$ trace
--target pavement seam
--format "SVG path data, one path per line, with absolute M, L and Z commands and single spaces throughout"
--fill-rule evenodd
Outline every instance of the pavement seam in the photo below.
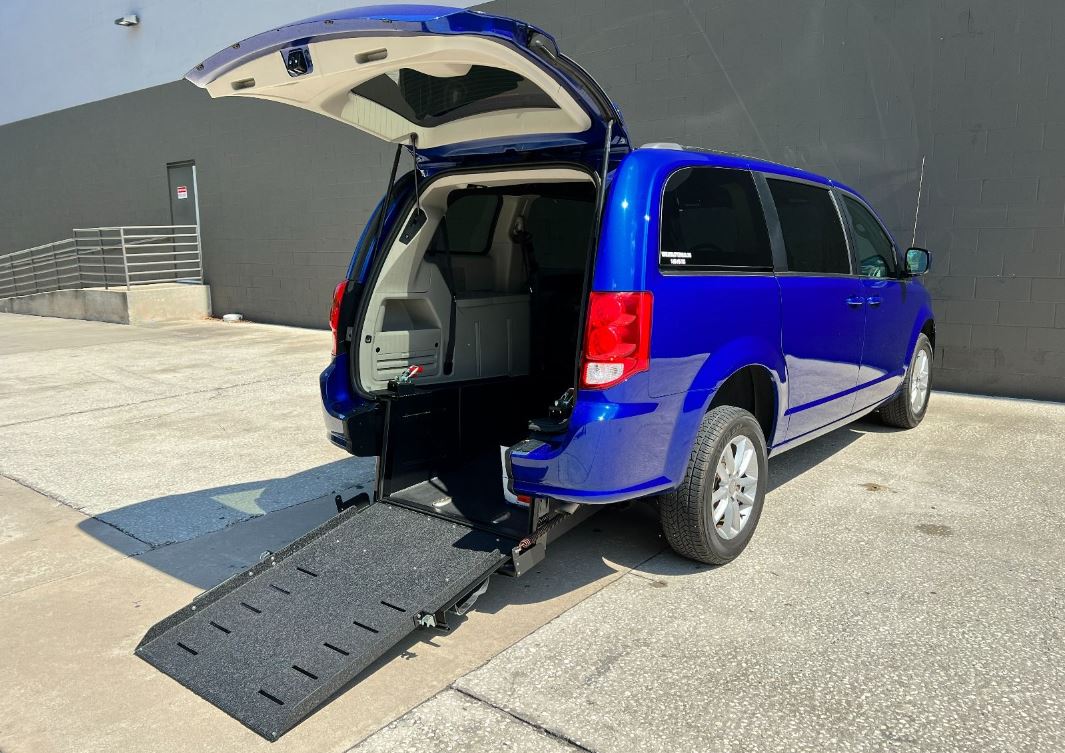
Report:
M 15 427 L 19 427 L 35 423 L 63 418 L 145 405 L 161 401 L 219 392 L 250 386 L 266 384 L 289 379 L 291 375 L 283 377 L 275 377 L 238 383 L 231 385 L 207 388 L 188 392 L 184 392 L 137 401 L 76 411 L 44 417 L 23 420 L 5 424 L 0 424 L 0 430 Z
M 76 350 L 115 344 L 109 343 L 88 343 L 81 345 L 73 345 L 57 346 L 49 348 L 35 348 L 31 350 L 8 352 L 3 355 L 20 355 L 40 353 L 47 353 L 59 350 Z M 161 337 L 147 337 L 143 338 L 135 338 L 128 340 L 124 340 L 117 344 L 149 342 L 164 339 Z
M 629 575 L 644 577 L 635 571 L 668 550 L 668 546 L 663 545 L 656 551 L 627 569 L 618 571 L 618 576 L 598 590 L 577 602 L 534 630 L 503 649 L 493 656 L 450 683 L 449 688 L 482 703 L 503 713 L 579 750 L 596 753 L 593 749 L 586 747 L 562 733 L 551 729 L 533 720 L 495 704 L 473 691 L 458 685 L 462 680 L 483 668 L 507 650 L 531 637 L 585 602 L 598 596 L 615 585 Z
M 98 569 L 105 564 L 118 559 L 124 559 L 129 556 L 116 551 L 114 554 L 106 556 L 89 566 L 81 570 L 44 581 L 16 590 L 0 594 L 0 600 L 10 598 L 35 589 L 44 587 L 70 579 L 78 577 Z M 0 753 L 4 753 L 1 749 Z
M 587 753 L 597 753 L 594 749 L 585 746 L 568 736 L 522 715 L 497 705 L 475 693 L 469 690 L 451 685 L 450 689 L 468 698 L 506 715 L 511 718 L 532 728 L 542 734 L 577 750 Z
M 464 678 L 484 667 L 498 656 L 558 619 L 575 607 L 603 592 L 628 575 L 634 574 L 635 569 L 641 567 L 651 560 L 667 551 L 668 547 L 662 546 L 655 552 L 626 570 L 618 570 L 618 577 L 538 627 L 527 635 L 520 638 L 480 664 L 454 680 L 444 688 L 363 737 L 343 752 L 351 753 L 372 737 L 383 732 L 388 727 L 448 690 L 452 690 L 477 702 L 494 709 L 536 730 L 549 737 L 576 749 L 588 753 L 598 753 L 561 733 L 552 730 L 537 722 L 498 706 L 470 690 L 460 687 L 456 684 Z
M 148 547 L 149 551 L 154 548 L 151 543 L 120 527 L 95 515 L 89 514 L 82 508 L 76 506 L 21 478 L 0 472 L 0 476 L 49 499 L 61 505 L 77 512 L 88 518 L 107 526 L 132 539 Z M 138 555 L 123 555 L 127 556 L 140 556 Z

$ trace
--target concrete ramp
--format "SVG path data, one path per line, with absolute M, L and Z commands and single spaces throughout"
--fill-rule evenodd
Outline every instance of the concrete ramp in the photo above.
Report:
M 211 315 L 210 289 L 208 285 L 179 283 L 158 283 L 135 286 L 128 291 L 124 288 L 90 288 L 63 290 L 0 298 L 0 313 L 9 313 L 130 324 L 163 321 L 203 319 Z

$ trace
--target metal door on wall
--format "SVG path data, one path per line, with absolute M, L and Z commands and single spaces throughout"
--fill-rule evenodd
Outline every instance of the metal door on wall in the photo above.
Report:
M 172 265 L 160 265 L 162 269 L 173 271 L 174 279 L 181 280 L 193 274 L 202 277 L 202 264 L 199 249 L 199 215 L 196 167 L 193 161 L 167 164 L 171 224 L 175 226 L 196 226 L 194 227 L 175 227 L 173 231 L 176 242 L 173 248 Z M 196 252 L 194 260 L 192 252 L 194 248 Z
M 171 216 L 171 225 L 198 225 L 198 202 L 196 182 L 196 168 L 194 162 L 186 162 L 167 164 Z

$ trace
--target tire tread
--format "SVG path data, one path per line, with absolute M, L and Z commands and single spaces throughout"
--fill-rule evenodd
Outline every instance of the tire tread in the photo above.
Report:
M 892 399 L 881 407 L 879 411 L 881 421 L 887 425 L 898 428 L 907 429 L 915 428 L 921 421 L 927 412 L 928 402 L 926 399 L 925 408 L 920 415 L 914 416 L 909 403 L 910 383 L 912 376 L 912 365 L 918 351 L 921 347 L 927 347 L 931 358 L 931 348 L 930 343 L 926 335 L 922 333 L 918 337 L 914 350 L 914 355 L 898 394 Z
M 753 417 L 749 412 L 735 406 L 721 406 L 708 412 L 702 422 L 693 447 L 683 482 L 674 490 L 663 495 L 660 499 L 660 516 L 662 529 L 668 543 L 680 555 L 709 564 L 721 565 L 731 560 L 720 556 L 704 544 L 699 535 L 701 523 L 700 516 L 701 492 L 709 482 L 708 477 L 713 474 L 716 458 L 711 457 L 711 452 L 722 435 L 735 420 L 745 417 Z

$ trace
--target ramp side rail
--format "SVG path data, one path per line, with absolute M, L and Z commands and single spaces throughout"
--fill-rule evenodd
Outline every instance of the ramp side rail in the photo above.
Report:
M 35 247 L 0 255 L 0 298 L 63 290 L 94 288 L 110 289 L 165 282 L 204 283 L 200 229 L 198 225 L 142 226 L 75 228 L 72 237 Z

